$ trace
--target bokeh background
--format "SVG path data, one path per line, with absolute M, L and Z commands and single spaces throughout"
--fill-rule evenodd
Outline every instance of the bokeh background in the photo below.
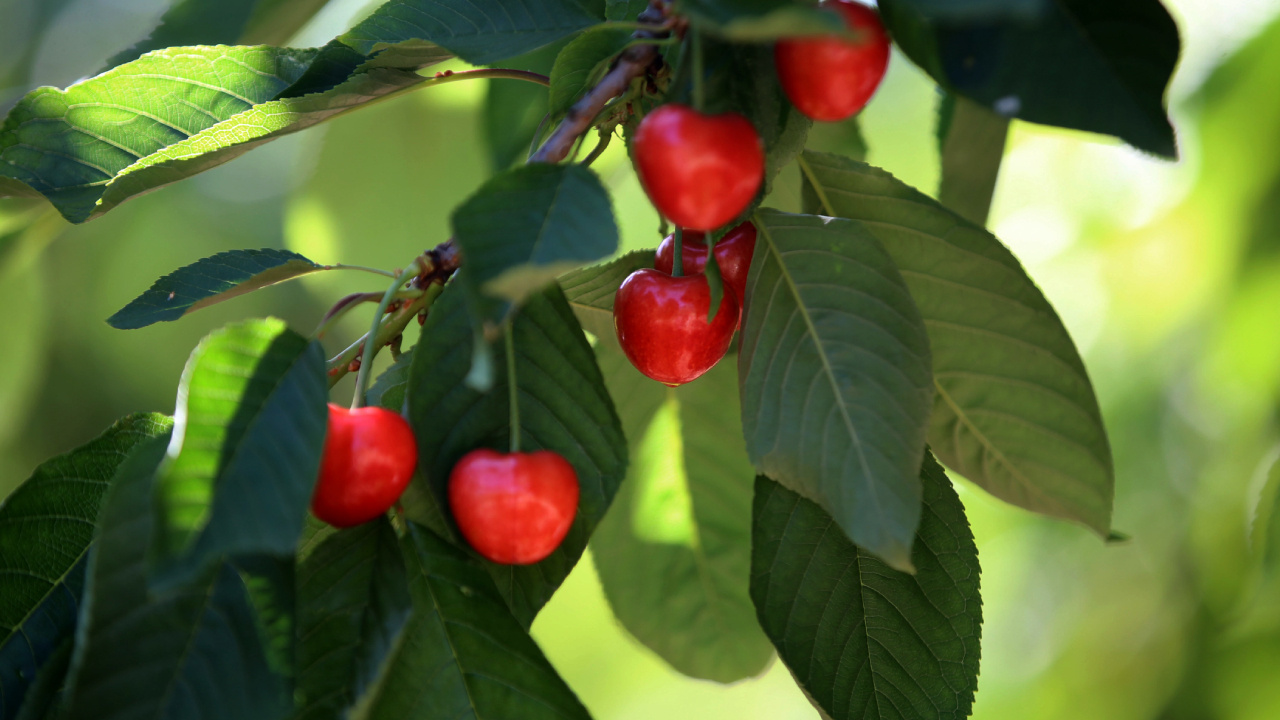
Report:
M 1269 533 L 1280 469 L 1280 82 L 1280 0 L 1166 0 L 1182 31 L 1185 51 L 1169 96 L 1183 159 L 1160 161 L 1105 138 L 1014 123 L 990 225 L 1021 259 L 1061 314 L 1085 356 L 1113 442 L 1117 485 L 1115 527 L 1132 539 L 1107 546 L 1086 530 L 1011 508 L 958 480 L 980 550 L 986 622 L 975 718 L 1268 719 L 1280 718 L 1280 532 Z M 87 225 L 71 227 L 31 203 L 0 201 L 0 498 L 44 459 L 89 440 L 122 414 L 143 410 L 171 412 L 184 359 L 203 334 L 237 318 L 275 314 L 308 333 L 334 298 L 349 292 L 381 288 L 371 275 L 328 273 L 217 306 L 176 322 L 123 333 L 103 321 L 164 273 L 221 250 L 284 246 L 317 260 L 392 268 L 448 237 L 448 213 L 492 172 L 490 149 L 482 142 L 484 83 L 457 83 L 396 99 L 274 143 L 209 173 L 142 197 Z M 535 637 L 596 717 L 606 720 L 662 718 L 814 718 L 815 713 L 777 662 L 760 678 L 725 686 L 683 678 L 631 638 L 613 621 L 590 562 L 583 562 L 533 626 Z M 0 0 L 0 110 L 37 85 L 64 86 L 94 72 L 107 57 L 145 36 L 169 4 L 164 0 Z M 885 85 L 860 119 L 872 161 L 928 193 L 937 186 L 936 89 L 909 61 L 895 55 Z M 657 221 L 617 143 L 595 166 L 614 192 L 615 210 L 627 250 L 656 244 Z M 370 9 L 366 0 L 332 0 L 290 44 L 309 47 L 329 40 Z M 838 151 L 852 141 L 851 128 L 837 125 L 815 130 L 810 146 Z M 788 209 L 799 203 L 796 177 L 782 175 L 772 204 Z M 364 316 L 341 325 L 330 349 L 337 351 L 364 329 Z M 350 397 L 349 380 L 334 397 Z

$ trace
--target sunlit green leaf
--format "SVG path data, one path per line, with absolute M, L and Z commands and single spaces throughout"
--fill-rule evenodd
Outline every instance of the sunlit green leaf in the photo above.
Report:
M 897 571 L 848 541 L 831 517 L 819 507 L 763 476 L 756 479 L 751 590 L 761 623 L 806 694 L 833 720 L 877 720 L 881 719 L 958 720 L 969 716 L 977 684 L 982 619 L 977 551 L 962 506 L 942 469 L 927 454 L 921 474 L 924 509 L 912 554 L 913 575 Z
M 808 181 L 806 206 L 819 212 L 860 220 L 882 243 L 902 273 L 924 318 L 933 353 L 934 382 L 937 389 L 928 437 L 933 451 L 943 463 L 1001 498 L 1031 510 L 1083 522 L 1105 536 L 1110 526 L 1114 479 L 1110 449 L 1094 393 L 1080 356 L 1057 314 L 1011 253 L 993 236 L 881 170 L 840 157 L 806 152 L 800 162 Z
M 919 471 L 932 397 L 929 345 L 923 322 L 899 272 L 877 239 L 861 224 L 846 220 L 762 211 L 755 216 L 760 233 L 748 281 L 739 357 L 743 420 L 748 452 L 758 470 L 824 507 L 853 541 L 898 569 L 910 569 L 911 545 L 920 515 Z
M 608 263 L 579 269 L 560 276 L 559 282 L 582 327 L 593 334 L 602 342 L 617 346 L 613 317 L 614 295 L 621 282 L 638 269 L 654 267 L 654 250 L 632 252 Z

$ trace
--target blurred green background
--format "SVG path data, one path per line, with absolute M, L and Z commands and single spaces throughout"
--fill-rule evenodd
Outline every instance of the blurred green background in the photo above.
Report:
M 1103 138 L 1014 123 L 990 225 L 1020 258 L 1065 319 L 1089 366 L 1111 435 L 1117 464 L 1116 528 L 1133 539 L 1106 547 L 1087 531 L 1008 507 L 959 481 L 981 552 L 985 616 L 982 668 L 975 718 L 1280 718 L 1280 531 L 1269 533 L 1280 479 L 1280 164 L 1280 0 L 1166 0 L 1183 33 L 1185 53 L 1169 97 L 1183 160 L 1168 164 Z M 0 497 L 44 459 L 89 440 L 120 415 L 139 410 L 171 411 L 182 364 L 200 336 L 234 319 L 274 313 L 308 333 L 331 302 L 344 293 L 381 288 L 360 274 L 325 274 L 214 307 L 178 322 L 123 333 L 103 321 L 166 271 L 233 247 L 287 247 L 318 261 L 392 267 L 448 237 L 448 215 L 492 170 L 482 137 L 484 84 L 456 83 L 391 101 L 274 143 L 212 172 L 141 198 L 85 226 L 71 227 L 30 203 L 0 200 Z M 597 718 L 812 718 L 816 715 L 777 662 L 760 678 L 725 686 L 682 678 L 614 623 L 591 565 L 584 561 L 533 626 L 547 653 Z M 168 4 L 165 0 L 0 0 L 0 110 L 35 85 L 65 85 L 94 72 L 104 59 L 146 35 Z M 897 55 L 884 86 L 861 119 L 872 161 L 927 192 L 936 188 L 938 169 L 933 127 L 938 95 L 930 82 Z M 657 224 L 618 143 L 595 166 L 611 188 L 626 249 L 655 245 Z M 321 45 L 366 11 L 364 0 L 332 0 L 292 44 Z M 849 126 L 816 129 L 810 146 L 837 151 L 852 140 Z M 795 174 L 783 173 L 772 204 L 788 209 L 799 203 Z M 335 353 L 363 329 L 364 317 L 349 319 L 331 339 Z M 334 395 L 350 397 L 349 380 Z

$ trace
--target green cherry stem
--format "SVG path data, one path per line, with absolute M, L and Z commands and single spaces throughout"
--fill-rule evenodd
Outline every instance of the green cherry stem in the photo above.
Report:
M 376 302 L 382 297 L 383 293 L 356 293 L 347 296 L 338 301 L 325 315 L 312 335 L 314 339 L 321 340 L 330 329 L 353 308 L 363 303 Z M 425 293 L 421 291 L 401 291 L 396 294 L 395 299 L 412 299 L 420 297 Z
M 683 260 L 683 229 L 677 224 L 674 233 L 674 247 L 672 277 L 680 277 L 684 275 Z
M 363 406 L 371 375 L 373 361 L 376 351 L 379 331 L 388 306 L 403 285 L 423 271 L 420 260 L 415 258 L 413 262 L 397 276 L 384 294 L 375 312 L 370 330 L 367 334 L 356 382 L 356 391 L 350 408 L 354 410 Z
M 520 451 L 521 430 L 518 397 L 518 389 L 514 348 L 514 314 L 503 323 L 509 402 L 510 436 L 510 453 L 516 453 Z

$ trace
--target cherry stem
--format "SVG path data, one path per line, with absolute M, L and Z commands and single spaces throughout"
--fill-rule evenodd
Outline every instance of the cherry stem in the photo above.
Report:
M 705 102 L 705 94 L 703 85 L 705 68 L 702 47 L 702 39 L 700 31 L 695 28 L 690 28 L 690 40 L 692 53 L 693 69 L 692 85 L 694 109 L 700 112 L 704 112 Z
M 582 166 L 589 166 L 602 155 L 609 145 L 612 138 L 612 133 L 602 131 L 599 136 L 599 142 L 582 162 Z
M 356 390 L 351 406 L 352 411 L 363 406 L 371 376 L 373 360 L 376 353 L 377 339 L 387 307 L 403 285 L 421 273 L 423 268 L 419 259 L 415 258 L 413 262 L 397 276 L 384 294 L 375 312 L 370 330 L 367 334 L 356 382 Z
M 322 339 L 327 332 L 349 311 L 360 304 L 370 302 L 376 302 L 382 297 L 382 293 L 354 293 L 339 300 L 325 315 L 312 335 L 316 340 Z M 396 294 L 396 299 L 409 299 L 421 297 L 423 291 L 402 291 Z
M 674 248 L 672 277 L 680 277 L 684 275 L 683 258 L 683 229 L 677 224 L 674 233 Z
M 325 266 L 325 270 L 356 270 L 379 275 L 388 278 L 395 278 L 394 273 L 386 270 L 364 266 L 343 264 L 339 263 Z
M 514 314 L 503 324 L 507 373 L 509 404 L 510 432 L 510 453 L 516 453 L 520 451 L 521 430 L 518 397 L 518 391 L 514 345 Z

